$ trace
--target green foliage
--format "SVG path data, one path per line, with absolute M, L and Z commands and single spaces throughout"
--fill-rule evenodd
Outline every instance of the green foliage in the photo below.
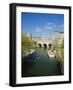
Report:
M 37 43 L 31 39 L 32 38 L 25 36 L 27 35 L 22 34 L 21 39 L 22 43 L 21 41 L 22 51 L 22 55 L 28 53 L 26 52 L 30 52 L 30 49 L 32 49 L 36 48 L 36 45 Z

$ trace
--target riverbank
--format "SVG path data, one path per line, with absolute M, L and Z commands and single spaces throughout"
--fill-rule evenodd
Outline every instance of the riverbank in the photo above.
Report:
M 30 50 L 25 50 L 25 53 L 23 53 L 22 57 L 27 56 L 35 52 L 35 49 L 28 49 Z

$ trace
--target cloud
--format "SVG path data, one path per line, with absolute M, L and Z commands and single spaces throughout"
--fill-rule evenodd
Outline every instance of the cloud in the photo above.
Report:
M 49 22 L 48 24 L 47 22 L 44 28 L 47 29 L 52 29 L 58 27 L 53 23 Z
M 46 29 L 52 29 L 52 26 L 45 26 Z
M 49 26 L 56 27 L 56 25 L 54 23 L 50 22 L 49 22 L 45 25 Z
M 57 25 L 54 23 L 48 22 L 50 23 L 46 23 L 41 27 L 36 27 L 35 30 L 37 34 L 37 35 L 41 36 L 45 36 L 52 37 L 52 36 L 55 31 L 64 31 L 64 25 Z
M 64 31 L 64 24 L 62 25 L 56 25 L 55 23 L 49 22 L 47 23 L 46 24 L 44 27 L 46 31 L 49 30 L 53 31 L 51 30 L 56 31 L 58 30 L 59 31 Z
M 38 32 L 41 32 L 43 30 L 40 28 L 36 28 L 37 33 Z

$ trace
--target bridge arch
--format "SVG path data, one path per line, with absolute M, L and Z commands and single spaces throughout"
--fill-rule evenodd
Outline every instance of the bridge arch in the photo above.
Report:
M 50 42 L 48 45 L 49 49 L 53 48 L 52 47 L 52 44 Z
M 41 49 L 42 45 L 41 43 L 40 43 L 38 43 L 38 47 L 40 47 Z
M 50 42 L 38 42 L 37 45 L 37 47 L 42 48 L 42 47 L 45 48 L 51 49 L 53 46 L 54 45 Z
M 45 42 L 43 45 L 44 48 L 47 48 L 47 44 Z

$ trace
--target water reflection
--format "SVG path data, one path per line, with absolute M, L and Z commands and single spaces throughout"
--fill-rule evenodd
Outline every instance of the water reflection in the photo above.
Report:
M 48 49 L 47 51 L 47 48 L 43 47 L 45 48 L 37 48 L 34 53 L 31 54 L 22 58 L 22 77 L 38 76 L 49 76 L 58 75 L 62 75 L 61 70 L 60 63 L 57 59 L 56 61 L 56 58 L 50 58 L 47 53 Z

